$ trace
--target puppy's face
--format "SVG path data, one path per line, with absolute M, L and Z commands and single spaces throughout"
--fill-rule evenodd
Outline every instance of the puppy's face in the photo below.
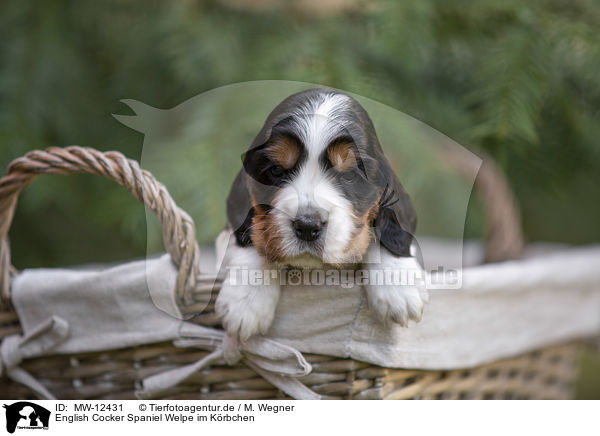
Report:
M 272 262 L 301 266 L 318 266 L 324 263 L 340 266 L 360 262 L 372 236 L 372 225 L 378 214 L 383 190 L 379 163 L 383 157 L 371 121 L 360 105 L 348 96 L 331 90 L 312 90 L 289 97 L 273 111 L 255 142 L 244 158 L 246 181 L 254 212 L 249 230 L 251 239 L 260 254 Z

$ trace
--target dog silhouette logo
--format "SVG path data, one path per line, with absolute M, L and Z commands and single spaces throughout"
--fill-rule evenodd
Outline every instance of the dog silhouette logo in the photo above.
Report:
M 6 417 L 6 428 L 9 433 L 14 433 L 16 429 L 48 429 L 50 416 L 51 412 L 43 407 L 31 402 L 22 401 L 8 405 L 4 405 Z

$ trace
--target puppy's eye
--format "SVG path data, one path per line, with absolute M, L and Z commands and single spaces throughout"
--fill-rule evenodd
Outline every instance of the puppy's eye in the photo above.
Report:
M 351 182 L 357 180 L 359 176 L 356 172 L 352 171 L 348 171 L 341 174 L 341 178 L 346 182 Z
M 268 169 L 268 172 L 271 177 L 275 179 L 281 178 L 284 175 L 285 171 L 280 165 L 274 165 Z

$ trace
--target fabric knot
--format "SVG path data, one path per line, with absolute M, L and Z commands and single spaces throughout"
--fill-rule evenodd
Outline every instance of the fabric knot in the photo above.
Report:
M 263 337 L 254 337 L 245 342 L 241 342 L 222 331 L 184 322 L 180 328 L 180 339 L 173 341 L 177 347 L 196 347 L 213 351 L 202 359 L 194 363 L 147 377 L 142 381 L 142 389 L 135 393 L 140 398 L 151 398 L 156 394 L 172 387 L 183 381 L 194 373 L 213 364 L 225 362 L 231 366 L 240 360 L 281 390 L 294 398 L 301 399 L 317 399 L 321 397 L 302 384 L 297 378 L 308 374 L 312 369 L 310 365 L 299 352 L 291 347 Z
M 225 334 L 223 338 L 223 344 L 222 342 L 223 351 L 223 355 L 225 362 L 229 365 L 233 365 L 241 360 L 243 356 L 239 348 L 239 341 L 237 337 L 233 337 L 229 335 Z

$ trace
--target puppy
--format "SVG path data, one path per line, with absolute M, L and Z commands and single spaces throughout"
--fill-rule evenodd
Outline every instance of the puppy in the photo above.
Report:
M 227 202 L 228 234 L 234 233 L 235 241 L 228 247 L 225 259 L 226 265 L 249 269 L 279 271 L 282 266 L 305 268 L 357 268 L 386 270 L 421 269 L 410 250 L 416 225 L 416 216 L 409 197 L 392 170 L 384 154 L 369 116 L 356 100 L 341 92 L 329 89 L 312 89 L 289 96 L 273 110 L 243 158 L 243 167 L 234 181 Z M 273 320 L 280 292 L 280 284 L 276 277 L 259 286 L 235 282 L 226 276 L 216 303 L 216 309 L 229 336 L 243 341 L 256 334 L 266 333 Z M 365 285 L 370 309 L 385 323 L 391 322 L 406 326 L 409 320 L 419 321 L 428 296 L 422 285 L 401 285 L 385 282 Z

